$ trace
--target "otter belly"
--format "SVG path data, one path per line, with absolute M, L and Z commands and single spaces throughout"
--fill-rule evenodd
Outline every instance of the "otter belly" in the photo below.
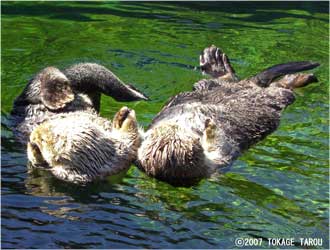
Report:
M 58 115 L 44 122 L 33 130 L 30 136 L 28 147 L 28 158 L 34 166 L 43 163 L 47 163 L 51 172 L 58 178 L 70 182 L 81 184 L 104 178 L 107 176 L 117 174 L 128 169 L 133 161 L 135 160 L 140 140 L 134 114 L 126 108 L 127 110 L 121 109 L 123 116 L 116 115 L 113 124 L 109 121 L 95 114 L 90 114 L 83 112 L 74 112 Z

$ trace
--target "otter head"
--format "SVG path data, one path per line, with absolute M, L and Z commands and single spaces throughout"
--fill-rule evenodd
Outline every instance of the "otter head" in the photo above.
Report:
M 64 74 L 56 68 L 52 67 L 47 67 L 40 73 L 39 77 L 40 85 L 41 99 L 44 105 L 51 110 L 55 110 L 63 108 L 69 103 L 74 100 L 74 94 L 70 84 L 70 82 Z
M 42 165 L 47 164 L 45 163 L 51 164 L 57 153 L 55 152 L 53 147 L 54 143 L 56 143 L 53 133 L 51 132 L 51 128 L 47 122 L 45 122 L 34 129 L 30 135 L 30 136 L 27 148 L 27 152 L 29 161 L 34 165 Z
M 204 150 L 201 143 L 200 136 L 186 129 L 175 124 L 160 124 L 147 132 L 143 142 L 138 151 L 138 158 L 137 165 L 149 175 L 150 175 L 175 185 L 186 185 L 198 181 L 203 178 L 208 176 L 209 172 L 204 160 Z

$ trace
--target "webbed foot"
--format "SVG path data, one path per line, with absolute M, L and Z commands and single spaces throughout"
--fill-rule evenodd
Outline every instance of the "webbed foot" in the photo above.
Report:
M 236 74 L 235 76 L 235 71 L 231 65 L 229 59 L 226 54 L 221 51 L 221 49 L 216 47 L 215 45 L 211 45 L 211 46 L 204 49 L 200 56 L 200 70 L 201 68 L 203 74 L 208 74 L 215 78 L 221 77 L 226 79 L 235 81 L 237 78 Z
M 280 80 L 273 83 L 272 86 L 273 84 L 276 86 L 289 89 L 293 89 L 303 87 L 311 83 L 316 82 L 318 81 L 315 75 L 311 73 L 309 74 L 303 73 L 299 73 L 297 74 L 290 74 L 286 75 L 281 79 Z

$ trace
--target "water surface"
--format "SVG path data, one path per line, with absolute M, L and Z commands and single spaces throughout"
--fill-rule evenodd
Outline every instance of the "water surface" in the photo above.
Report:
M 2 223 L 1 238 L 3 248 L 235 248 L 234 239 L 240 237 L 264 238 L 261 248 L 268 248 L 265 238 L 314 237 L 323 238 L 323 248 L 328 249 L 329 190 L 328 185 L 329 164 L 328 143 L 329 136 L 328 125 L 329 47 L 328 2 L 297 2 L 265 3 L 220 2 L 216 3 L 182 2 L 108 2 L 2 2 L 2 21 L 1 118 Z M 7 118 L 14 99 L 22 90 L 30 77 L 43 68 L 52 65 L 62 69 L 77 62 L 96 62 L 107 66 L 124 81 L 132 83 L 153 99 L 149 102 L 119 103 L 108 97 L 102 97 L 102 116 L 111 118 L 121 106 L 126 105 L 136 110 L 138 121 L 146 127 L 168 98 L 182 91 L 190 91 L 194 82 L 204 77 L 193 68 L 198 64 L 198 55 L 202 49 L 211 44 L 219 45 L 229 56 L 240 78 L 252 75 L 268 66 L 289 61 L 310 60 L 320 62 L 321 66 L 313 72 L 320 78 L 318 83 L 296 91 L 297 101 L 285 110 L 280 127 L 276 132 L 244 154 L 226 173 L 217 175 L 190 188 L 178 188 L 148 177 L 134 166 L 125 175 L 85 187 L 71 185 L 57 180 L 45 171 L 30 171 L 27 167 L 26 151 L 14 138 L 8 126 Z

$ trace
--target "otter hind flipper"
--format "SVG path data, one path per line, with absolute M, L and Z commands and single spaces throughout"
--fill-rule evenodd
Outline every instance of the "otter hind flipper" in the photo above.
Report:
M 273 83 L 271 84 L 276 86 L 285 88 L 290 89 L 300 88 L 306 86 L 311 83 L 318 82 L 318 81 L 317 77 L 313 74 L 297 73 L 299 74 L 290 74 L 286 75 L 281 79 L 280 80 Z
M 260 73 L 249 79 L 251 81 L 260 86 L 265 87 L 269 86 L 270 83 L 275 79 L 279 77 L 284 75 L 296 73 L 302 71 L 309 70 L 317 67 L 321 64 L 315 62 L 303 61 L 299 62 L 291 62 L 283 64 L 279 64 L 266 69 Z
M 74 99 L 74 94 L 70 85 L 69 81 L 65 75 L 55 67 L 47 67 L 38 75 L 37 81 L 40 81 L 40 98 L 44 105 L 50 109 L 55 110 L 63 108 Z
M 225 53 L 219 48 L 214 45 L 211 45 L 211 46 L 204 49 L 200 55 L 200 68 L 203 74 L 208 74 L 215 78 L 220 77 L 224 77 L 229 80 L 233 80 L 234 81 L 238 79 L 236 75 L 235 76 L 235 71 L 231 64 L 230 63 L 229 59 Z
M 87 93 L 91 93 L 100 92 L 104 94 L 112 97 L 118 101 L 127 101 L 148 100 L 148 97 L 134 87 L 130 85 L 124 83 L 114 74 L 110 70 L 103 66 L 95 63 L 81 63 L 72 66 L 65 70 L 64 73 L 72 83 L 75 88 L 80 91 Z

